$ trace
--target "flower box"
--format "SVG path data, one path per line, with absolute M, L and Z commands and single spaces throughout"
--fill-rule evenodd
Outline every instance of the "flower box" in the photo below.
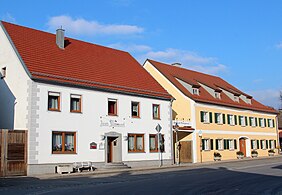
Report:
M 57 168 L 57 173 L 61 174 L 64 173 L 65 173 L 65 172 L 70 174 L 73 170 L 73 166 L 71 165 L 58 165 Z

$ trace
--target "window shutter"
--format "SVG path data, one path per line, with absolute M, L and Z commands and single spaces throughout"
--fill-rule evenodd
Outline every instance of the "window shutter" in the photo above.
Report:
M 268 146 L 268 140 L 265 140 L 266 144 L 266 149 L 270 148 Z
M 258 126 L 258 120 L 256 116 L 255 121 L 255 126 Z
M 229 140 L 227 140 L 226 144 L 226 148 L 229 149 L 230 148 L 229 144 Z
M 253 118 L 249 117 L 249 125 L 252 126 L 252 120 L 251 119 Z
M 227 118 L 227 124 L 230 124 L 230 116 L 229 118 L 230 115 L 228 113 Z
M 210 149 L 213 150 L 213 139 L 210 139 Z
M 237 125 L 237 115 L 234 115 L 235 125 Z
M 220 122 L 217 120 L 217 113 L 214 113 L 215 123 L 216 123 Z
M 274 140 L 274 148 L 276 148 L 276 140 Z
M 267 119 L 267 126 L 270 127 L 270 121 L 271 120 Z
M 219 140 L 217 138 L 215 141 L 216 146 L 216 150 L 218 150 L 219 146 L 218 148 L 218 144 Z
M 254 140 L 251 140 L 251 149 L 254 149 L 253 144 L 254 144 Z
M 272 122 L 274 128 L 275 126 L 274 119 L 272 119 Z
M 264 121 L 265 127 L 267 127 L 267 122 L 265 118 Z
M 205 150 L 205 139 L 202 139 L 202 150 Z
M 257 149 L 259 149 L 260 143 L 259 145 L 259 140 L 257 140 Z
M 248 121 L 246 116 L 245 118 L 245 122 L 246 124 L 244 125 L 248 126 Z
M 225 114 L 222 114 L 223 124 L 225 124 Z
M 237 147 L 237 141 L 238 140 L 234 139 L 234 148 L 236 151 Z
M 227 141 L 228 140 L 224 139 L 224 148 L 226 151 L 227 147 Z
M 260 140 L 260 144 L 262 150 L 263 148 L 263 140 Z
M 261 120 L 261 118 L 259 118 L 259 127 L 262 127 Z
M 204 112 L 202 111 L 200 111 L 201 122 L 204 122 Z
M 212 112 L 209 112 L 209 118 L 211 124 L 212 122 Z
M 241 117 L 243 116 L 239 116 L 238 120 L 239 118 L 239 125 L 241 125 Z

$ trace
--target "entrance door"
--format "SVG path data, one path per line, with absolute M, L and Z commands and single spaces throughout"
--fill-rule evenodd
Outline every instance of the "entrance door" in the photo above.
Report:
M 0 176 L 26 175 L 27 173 L 27 131 L 23 131 L 17 130 L 18 131 L 10 130 L 0 130 L 0 136 L 1 140 L 0 145 Z
M 192 141 L 180 141 L 180 149 L 179 153 L 180 163 L 188 163 L 192 162 Z
M 115 162 L 115 151 L 116 153 L 115 149 L 117 145 L 117 137 L 107 137 L 108 147 L 107 155 L 108 163 Z
M 240 151 L 243 152 L 245 157 L 246 157 L 246 142 L 244 138 L 241 138 L 239 141 L 240 147 Z

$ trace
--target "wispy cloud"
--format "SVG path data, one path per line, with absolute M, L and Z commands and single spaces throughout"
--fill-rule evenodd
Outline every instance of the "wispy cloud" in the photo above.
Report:
M 278 49 L 282 49 L 282 42 L 281 42 L 277 44 L 274 46 Z
M 153 49 L 149 46 L 145 45 L 131 44 L 116 43 L 108 45 L 108 47 L 109 47 L 122 50 L 130 52 L 147 52 L 152 50 Z
M 265 105 L 273 107 L 277 109 L 281 106 L 281 103 L 279 99 L 280 95 L 280 91 L 277 89 L 264 89 L 266 90 L 249 91 L 248 94 L 252 95 L 254 98 Z
M 7 22 L 16 23 L 16 19 L 9 13 L 4 14 L 1 18 L 2 20 Z
M 69 16 L 65 15 L 60 15 L 62 16 L 57 16 L 51 17 L 47 23 L 48 28 L 53 31 L 61 26 L 68 31 L 69 34 L 83 35 L 104 34 L 112 35 L 113 34 L 120 34 L 125 35 L 132 34 L 141 33 L 145 30 L 142 28 L 134 25 L 116 24 L 100 24 L 99 22 L 95 21 L 89 21 L 82 18 L 77 18 L 75 19 Z

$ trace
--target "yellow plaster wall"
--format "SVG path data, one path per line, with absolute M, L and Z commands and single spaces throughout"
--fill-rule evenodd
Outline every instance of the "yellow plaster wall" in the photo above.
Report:
M 258 126 L 254 127 L 250 126 L 249 121 L 249 117 L 253 117 L 271 119 L 275 119 L 273 120 L 276 121 L 276 117 L 275 115 L 270 116 L 268 115 L 256 113 L 248 112 L 241 112 L 234 110 L 225 110 L 212 108 L 208 108 L 203 106 L 198 106 L 195 108 L 196 118 L 196 125 L 197 129 L 206 130 L 215 130 L 236 131 L 241 131 L 254 132 L 273 133 L 277 133 L 276 131 L 276 127 L 272 128 L 266 127 L 263 128 Z M 201 122 L 200 111 L 203 111 L 212 112 L 212 123 L 205 123 Z M 216 124 L 215 121 L 214 113 L 221 113 L 225 114 L 225 124 Z M 237 125 L 231 125 L 227 124 L 227 114 L 237 115 L 237 121 Z M 243 126 L 239 125 L 239 118 L 238 116 L 244 116 L 248 117 L 248 124 L 247 126 Z M 275 123 L 274 121 L 274 125 L 276 124 L 276 122 Z
M 167 92 L 175 98 L 172 105 L 172 111 L 173 109 L 172 118 L 173 120 L 177 119 L 178 120 L 191 121 L 191 105 L 189 99 L 185 96 L 178 90 L 162 75 L 148 62 L 146 62 L 144 66 L 144 67 L 155 79 L 163 88 L 167 90 Z

